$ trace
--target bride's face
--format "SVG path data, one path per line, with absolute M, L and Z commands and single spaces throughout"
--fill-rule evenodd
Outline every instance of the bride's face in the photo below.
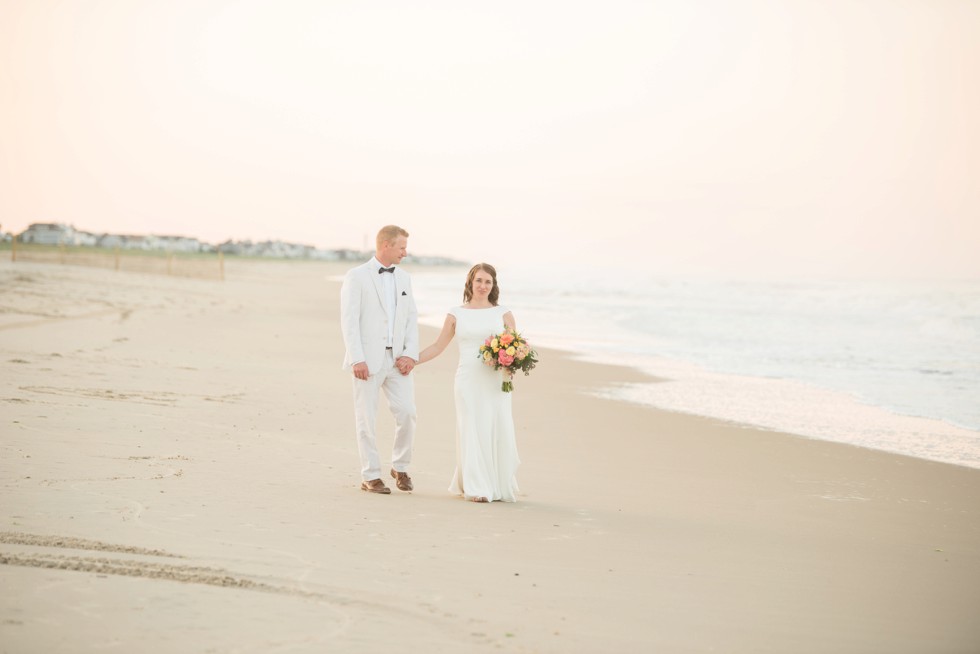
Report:
M 486 299 L 489 295 L 493 288 L 493 277 L 486 271 L 481 269 L 476 272 L 473 279 L 472 286 L 474 299 Z

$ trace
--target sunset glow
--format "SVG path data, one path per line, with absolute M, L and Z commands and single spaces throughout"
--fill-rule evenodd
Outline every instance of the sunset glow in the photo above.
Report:
M 0 12 L 0 227 L 17 233 L 33 222 L 65 222 L 96 232 L 188 234 L 207 240 L 280 238 L 325 247 L 361 247 L 380 225 L 397 222 L 411 232 L 411 251 L 504 263 L 534 260 L 600 266 L 641 264 L 664 274 L 886 276 L 977 276 L 980 272 L 980 124 L 980 3 L 947 1 L 796 2 L 424 3 L 196 1 L 160 2 L 5 0 Z

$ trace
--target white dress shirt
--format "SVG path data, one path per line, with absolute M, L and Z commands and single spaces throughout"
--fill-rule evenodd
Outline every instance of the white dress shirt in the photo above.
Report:
M 394 273 L 380 273 L 385 299 L 385 308 L 388 315 L 388 334 L 387 347 L 392 347 L 394 338 L 394 319 L 396 312 L 396 306 L 397 300 Z M 382 265 L 374 256 L 373 261 L 377 264 L 378 268 L 385 268 L 390 267 Z

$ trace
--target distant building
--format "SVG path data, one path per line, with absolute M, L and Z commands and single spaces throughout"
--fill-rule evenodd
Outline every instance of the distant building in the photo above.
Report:
M 340 252 L 336 250 L 326 250 L 316 249 L 310 254 L 310 258 L 318 260 L 329 261 L 335 261 L 341 259 Z
M 97 243 L 98 247 L 109 249 L 133 249 L 142 250 L 147 249 L 144 236 L 113 234 L 107 234 L 100 235 Z
M 214 251 L 214 247 L 203 243 L 196 238 L 179 236 L 136 235 L 110 234 L 106 233 L 98 237 L 97 245 L 103 248 L 110 249 L 139 250 L 148 251 L 152 250 L 182 253 L 192 253 Z
M 342 248 L 338 249 L 319 249 L 313 246 L 276 240 L 258 242 L 229 240 L 217 246 L 202 242 L 198 238 L 169 235 L 136 235 L 104 233 L 98 236 L 63 223 L 34 223 L 16 237 L 19 242 L 52 245 L 90 246 L 113 250 L 160 251 L 170 253 L 210 253 L 219 252 L 230 255 L 270 258 L 319 260 L 324 261 L 364 261 L 371 257 L 374 252 Z M 405 257 L 404 262 L 428 265 L 463 265 L 458 261 L 444 257 L 410 256 Z M 12 235 L 0 233 L 0 242 L 9 241 Z
M 31 243 L 51 245 L 59 245 L 69 237 L 71 228 L 67 225 L 51 223 L 36 223 L 30 225 L 25 231 L 20 234 L 18 240 L 24 243 Z
M 175 236 L 162 235 L 146 237 L 151 241 L 150 249 L 164 250 L 170 252 L 193 253 L 201 252 L 203 248 L 203 244 L 196 238 L 180 236 Z
M 72 225 L 57 223 L 34 223 L 18 236 L 18 240 L 23 243 L 30 243 L 50 245 L 94 246 L 99 239 L 93 234 L 75 229 Z
M 351 261 L 365 261 L 371 257 L 374 253 L 370 251 L 363 251 L 347 249 L 340 249 L 335 251 L 338 260 Z
M 249 240 L 241 241 L 233 241 L 229 240 L 217 246 L 218 251 L 228 254 L 242 256 L 297 259 L 320 258 L 317 251 L 313 246 L 279 241 L 271 241 L 253 242 Z
M 409 264 L 440 266 L 462 266 L 469 265 L 464 262 L 447 257 L 437 256 L 427 256 L 407 255 L 402 261 L 402 263 Z

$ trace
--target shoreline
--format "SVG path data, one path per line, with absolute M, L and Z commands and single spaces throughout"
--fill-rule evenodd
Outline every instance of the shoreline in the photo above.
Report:
M 627 366 L 651 377 L 645 382 L 622 384 L 600 391 L 600 396 L 661 410 L 715 419 L 746 427 L 863 448 L 976 470 L 980 469 L 980 455 L 975 451 L 980 444 L 980 432 L 937 418 L 904 414 L 891 408 L 873 404 L 855 395 L 792 379 L 760 377 L 711 371 L 687 362 L 665 361 L 659 368 L 696 370 L 693 375 L 650 374 L 645 365 Z M 718 399 L 724 391 L 737 384 L 749 387 L 741 396 L 762 406 L 766 394 L 778 395 L 792 392 L 799 398 L 796 405 L 806 405 L 813 414 L 820 408 L 818 425 L 812 415 L 801 417 L 790 411 L 764 414 L 723 404 Z M 691 394 L 669 393 L 659 384 L 708 387 L 715 396 L 706 398 L 704 403 L 693 402 Z M 946 440 L 946 451 L 938 451 L 929 445 L 940 439 Z M 847 439 L 837 436 L 848 431 L 852 433 Z M 597 361 L 604 365 L 627 365 Z M 930 443 L 920 442 L 925 434 Z
M 631 368 L 651 377 L 648 381 L 616 385 L 602 390 L 601 394 L 628 402 L 691 415 L 715 418 L 762 429 L 793 433 L 804 437 L 848 444 L 976 469 L 980 469 L 980 430 L 931 415 L 916 415 L 853 391 L 806 379 L 814 375 L 758 375 L 747 372 L 733 372 L 655 353 L 640 353 L 653 349 L 634 339 L 643 335 L 637 332 L 611 332 L 622 341 L 615 347 L 604 341 L 594 343 L 589 339 L 601 337 L 594 325 L 586 324 L 584 340 L 569 340 L 569 328 L 561 328 L 554 321 L 558 314 L 554 310 L 543 312 L 551 318 L 536 318 L 534 310 L 524 306 L 516 310 L 521 327 L 537 344 L 568 353 L 578 360 Z M 445 277 L 438 272 L 420 285 L 427 293 L 444 301 L 452 295 Z M 423 311 L 423 323 L 441 326 L 441 314 L 432 307 L 438 303 L 429 299 Z
M 903 434 L 907 440 L 925 433 L 933 437 L 940 435 L 974 447 L 980 439 L 980 432 L 937 418 L 904 414 L 890 408 L 873 404 L 851 394 L 792 379 L 760 377 L 743 374 L 725 373 L 708 370 L 690 362 L 648 357 L 644 363 L 619 361 L 623 356 L 610 356 L 577 354 L 575 348 L 549 344 L 537 348 L 557 353 L 577 362 L 623 369 L 630 381 L 615 381 L 588 392 L 592 395 L 651 409 L 721 421 L 740 427 L 787 434 L 792 436 L 851 446 L 975 470 L 980 469 L 980 459 L 974 454 L 969 460 L 962 460 L 971 453 L 957 455 L 932 453 L 925 449 L 910 451 L 897 445 L 888 447 L 867 442 L 875 437 L 864 440 L 844 440 L 833 435 L 849 427 L 849 419 L 874 424 L 870 431 Z M 648 391 L 663 389 L 661 385 L 702 383 L 706 378 L 717 387 L 722 379 L 726 387 L 745 384 L 761 388 L 760 392 L 785 393 L 786 389 L 795 390 L 813 403 L 821 402 L 828 411 L 820 416 L 825 422 L 830 411 L 836 413 L 834 420 L 817 428 L 791 415 L 784 415 L 766 420 L 753 420 L 751 415 L 741 417 L 728 406 L 713 411 L 705 404 L 692 404 L 687 397 L 667 396 L 658 403 Z M 424 329 L 439 329 L 428 323 L 420 326 Z M 680 372 L 671 376 L 671 370 Z
M 360 492 L 349 378 L 340 370 L 339 320 L 337 266 L 251 263 L 231 267 L 225 283 L 0 262 L 7 319 L 0 354 L 9 372 L 1 381 L 4 502 L 0 509 L 0 582 L 7 588 L 0 609 L 13 620 L 0 626 L 0 639 L 16 650 L 85 651 L 149 643 L 149 651 L 184 649 L 359 649 L 398 642 L 415 651 L 593 652 L 621 648 L 686 652 L 969 651 L 980 642 L 972 610 L 980 598 L 980 471 L 590 396 L 597 387 L 648 380 L 640 371 L 579 361 L 559 351 L 542 348 L 542 364 L 529 376 L 515 379 L 514 412 L 521 458 L 519 502 L 476 505 L 452 496 L 455 345 L 415 373 L 419 426 L 412 469 L 416 492 L 376 496 Z M 382 408 L 378 434 L 390 432 L 391 419 Z M 430 344 L 436 329 L 424 327 L 420 344 Z M 228 578 L 230 588 L 207 584 L 210 577 Z M 55 569 L 66 555 L 76 569 Z M 57 312 L 41 310 L 51 301 L 62 302 Z

